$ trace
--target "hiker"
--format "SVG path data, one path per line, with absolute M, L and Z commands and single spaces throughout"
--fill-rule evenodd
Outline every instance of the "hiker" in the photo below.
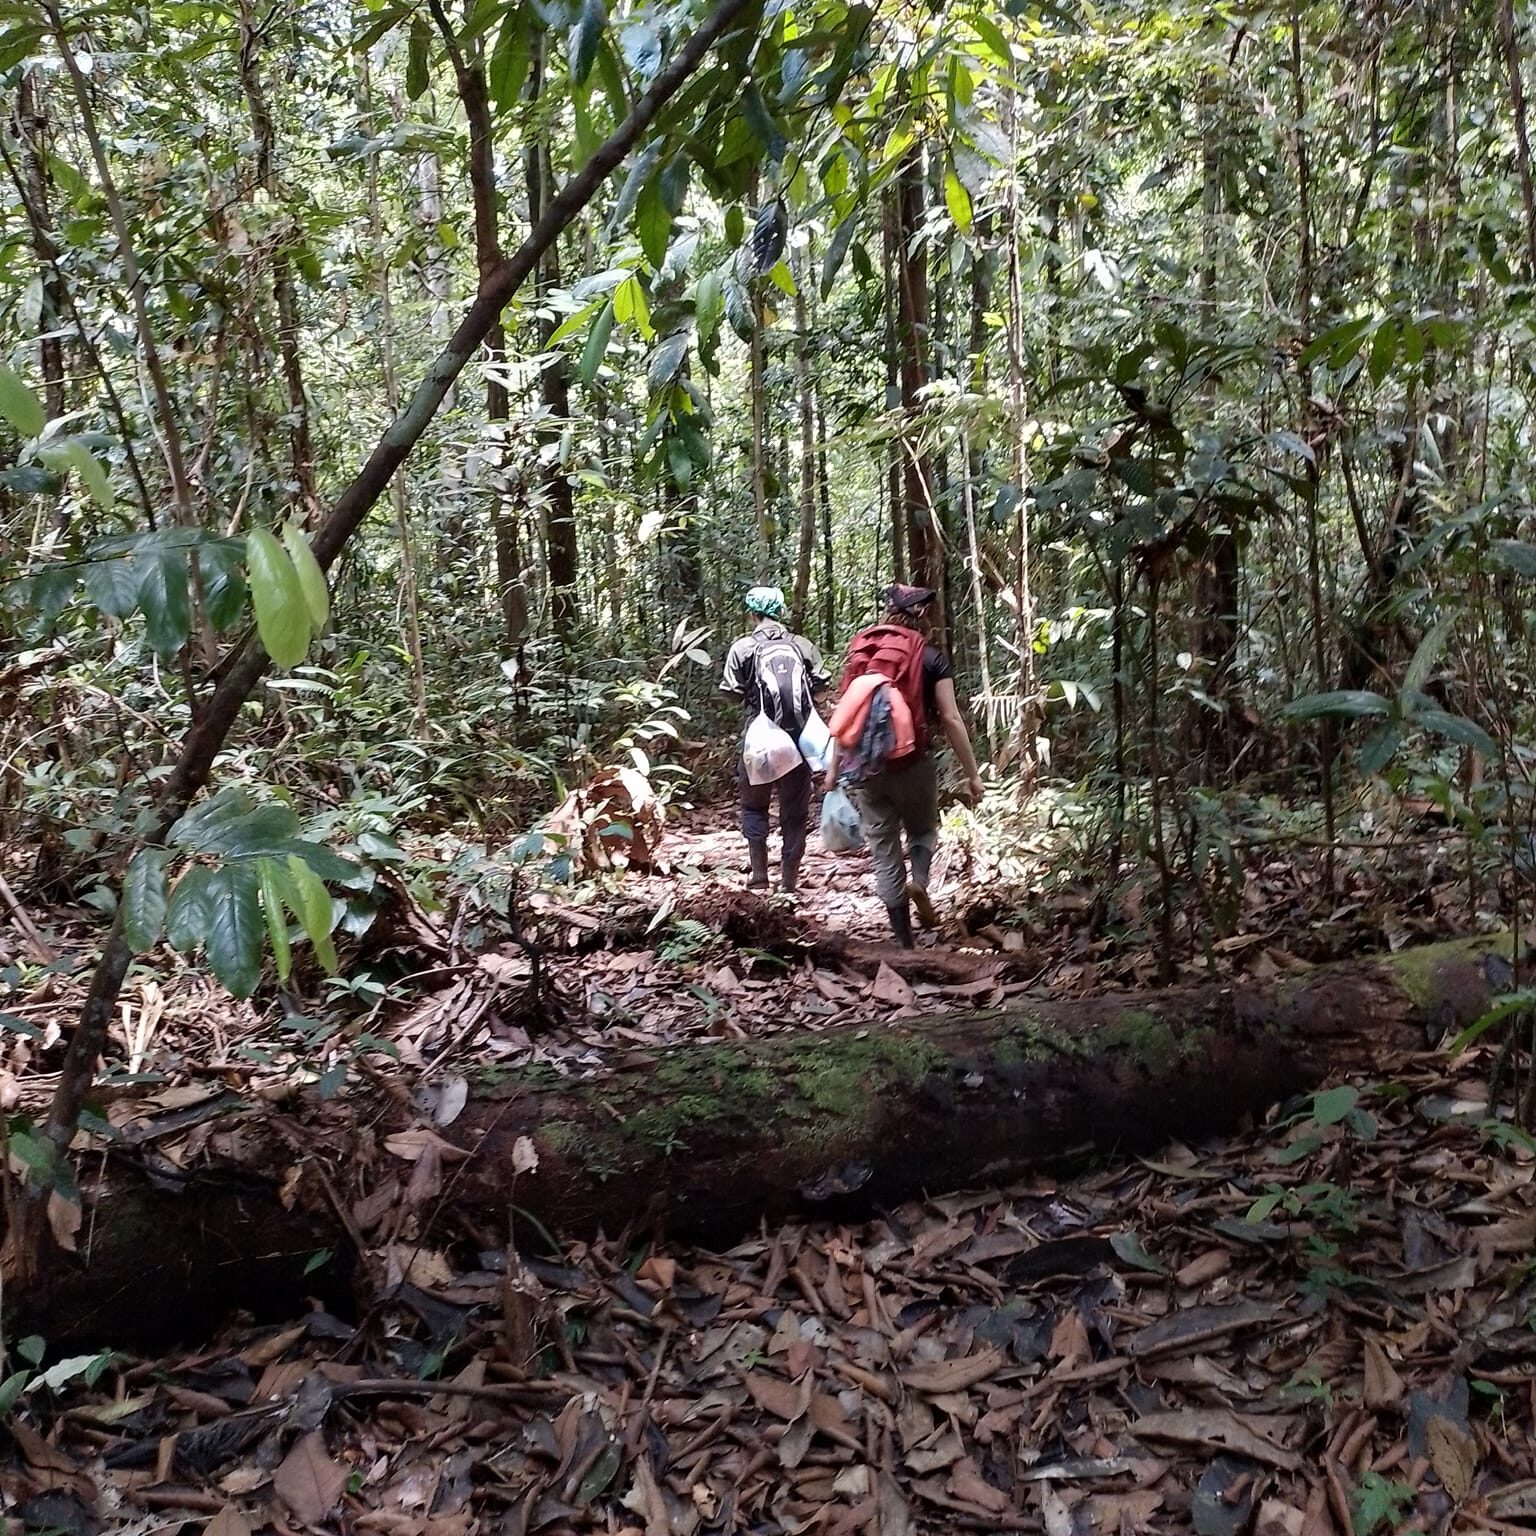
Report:
M 983 788 L 968 733 L 956 702 L 950 659 L 926 639 L 928 613 L 937 593 L 930 589 L 895 583 L 887 590 L 884 620 L 857 633 L 850 645 L 837 708 L 830 722 L 833 740 L 824 784 L 831 790 L 842 775 L 848 779 L 875 867 L 877 891 L 887 909 L 892 932 L 903 947 L 912 947 L 912 909 L 925 929 L 937 927 L 937 915 L 927 889 L 939 825 L 936 761 L 928 749 L 932 725 L 939 723 L 967 776 L 966 797 L 973 804 L 982 798 Z
M 778 587 L 755 586 L 746 593 L 745 606 L 755 619 L 752 631 L 734 642 L 727 655 L 720 685 L 722 691 L 745 701 L 745 725 L 749 728 L 761 712 L 796 741 L 815 706 L 813 697 L 831 686 L 820 653 L 808 639 L 791 633 L 781 620 L 786 608 L 783 593 Z M 744 763 L 738 762 L 741 829 L 748 845 L 750 864 L 748 889 L 761 890 L 769 888 L 767 841 L 770 804 L 777 793 L 781 841 L 780 886 L 785 894 L 795 895 L 807 834 L 807 819 L 813 780 L 811 768 L 801 756 L 792 768 L 769 783 L 751 784 Z

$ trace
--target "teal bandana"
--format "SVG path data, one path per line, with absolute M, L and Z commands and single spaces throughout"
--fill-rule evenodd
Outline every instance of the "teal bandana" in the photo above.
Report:
M 748 591 L 744 599 L 746 608 L 754 614 L 766 617 L 779 617 L 784 613 L 786 604 L 782 590 L 776 587 L 766 586 L 755 586 Z

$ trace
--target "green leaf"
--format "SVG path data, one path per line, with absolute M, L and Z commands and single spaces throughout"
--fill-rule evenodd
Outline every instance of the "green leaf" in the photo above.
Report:
M 829 296 L 858 226 L 862 210 L 856 209 L 841 221 L 834 231 L 823 258 L 821 276 L 821 293 L 823 298 Z
M 1443 648 L 1455 619 L 1453 615 L 1448 614 L 1443 616 L 1429 629 L 1421 640 L 1404 675 L 1402 686 L 1404 692 L 1421 692 L 1433 666 Z
M 1311 1117 L 1319 1127 L 1327 1127 L 1342 1122 L 1356 1107 L 1359 1095 L 1354 1087 L 1346 1084 L 1314 1094 Z
M 208 618 L 216 630 L 224 631 L 244 617 L 247 592 L 242 563 L 242 550 L 239 540 L 219 539 L 206 542 L 197 551 Z
M 1497 758 L 1499 748 L 1488 732 L 1474 721 L 1433 706 L 1421 706 L 1410 710 L 1409 717 L 1413 724 L 1420 728 L 1442 736 L 1459 745 L 1471 748 L 1487 758 Z
M 782 160 L 787 148 L 787 139 L 771 114 L 756 84 L 749 84 L 740 97 L 744 119 L 769 161 L 776 163 Z
M 1536 988 L 1524 988 L 1497 998 L 1481 1016 L 1457 1035 L 1448 1048 L 1449 1054 L 1455 1057 L 1495 1025 L 1507 1018 L 1536 1008 Z
M 330 936 L 332 924 L 332 902 L 326 887 L 305 862 L 297 854 L 290 854 L 287 863 L 293 882 L 293 894 L 297 898 L 295 914 L 309 938 L 317 957 L 328 972 L 334 973 L 340 967 Z
M 167 903 L 166 868 L 170 853 L 162 849 L 142 849 L 132 858 L 125 874 L 119 903 L 124 939 L 134 954 L 145 954 L 158 943 L 164 927 Z
M 578 372 L 582 383 L 589 387 L 593 384 L 606 353 L 615 318 L 613 298 L 609 298 L 604 304 L 592 326 L 579 363 Z
M 165 920 L 166 936 L 173 947 L 181 953 L 189 953 L 201 942 L 212 920 L 210 894 L 214 870 L 206 866 L 195 866 L 182 876 L 172 892 L 167 905 Z
M 114 618 L 123 619 L 136 610 L 143 565 L 134 553 L 88 562 L 82 568 L 82 579 L 87 599 L 102 613 Z
M 770 281 L 788 297 L 793 298 L 798 290 L 795 280 L 787 261 L 780 259 L 770 270 L 768 274 Z
M 776 200 L 760 209 L 754 223 L 751 240 L 752 276 L 759 277 L 769 272 L 782 257 L 787 239 L 788 225 L 787 208 L 782 200 Z
M 724 226 L 725 235 L 728 245 L 734 248 L 740 245 L 745 233 L 745 214 L 740 204 L 732 204 L 726 211 Z
M 1490 546 L 1490 553 L 1495 562 L 1522 576 L 1536 577 L 1536 545 L 1515 540 L 1502 539 L 1494 540 Z
M 82 482 L 93 498 L 104 511 L 111 512 L 115 505 L 115 497 L 106 469 L 85 444 L 78 439 L 71 439 L 66 446 L 66 452 L 71 466 L 80 474 Z
M 1298 362 L 1304 365 L 1310 364 L 1327 353 L 1332 367 L 1338 368 L 1351 357 L 1373 322 L 1373 317 L 1367 316 L 1333 326 L 1316 337 L 1303 349 Z
M 672 214 L 666 205 L 660 175 L 651 178 L 639 195 L 635 216 L 636 231 L 644 254 L 653 269 L 659 269 L 665 257 L 672 226 Z
M 1012 69 L 1013 57 L 1010 45 L 1003 33 L 991 17 L 978 10 L 971 13 L 968 18 L 976 33 L 983 51 L 990 54 L 1004 69 Z
M 492 52 L 488 70 L 488 89 L 493 104 L 501 114 L 508 112 L 516 103 L 527 75 L 531 54 L 531 20 L 526 6 L 517 3 L 510 6 L 502 23 Z
M 614 292 L 612 306 L 615 321 L 621 324 L 633 324 L 641 336 L 648 341 L 654 339 L 655 333 L 650 320 L 649 306 L 644 288 L 637 275 L 632 273 Z
M 548 344 L 552 347 L 561 344 L 581 330 L 590 328 L 590 323 L 605 301 L 603 297 L 599 296 L 572 313 L 551 333 Z
M 247 566 L 260 640 L 275 664 L 280 667 L 291 667 L 303 660 L 308 651 L 311 635 L 310 617 L 302 585 L 292 562 L 277 539 L 268 530 L 259 528 L 247 535 Z
M 648 388 L 654 393 L 669 385 L 676 376 L 687 354 L 690 333 L 685 330 L 676 332 L 664 339 L 656 348 L 651 359 L 647 375 Z
M 1147 1253 L 1137 1233 L 1133 1229 L 1113 1233 L 1109 1240 L 1114 1253 L 1124 1262 L 1140 1270 L 1161 1275 L 1169 1273 L 1165 1267 Z
M 1336 716 L 1349 718 L 1382 717 L 1389 715 L 1392 710 L 1391 702 L 1379 694 L 1366 690 L 1338 690 L 1315 693 L 1293 700 L 1285 706 L 1282 712 L 1287 718 L 1299 720 L 1312 719 L 1324 716 Z
M 969 235 L 972 226 L 973 214 L 971 198 L 952 168 L 945 174 L 944 187 L 946 203 L 950 216 L 958 231 L 963 235 Z
M 572 81 L 577 84 L 584 82 L 590 73 L 597 54 L 598 44 L 607 22 L 607 12 L 603 0 L 582 0 L 581 9 L 569 32 L 568 43 L 569 70 Z
M 1368 373 L 1374 385 L 1380 386 L 1390 372 L 1397 355 L 1400 338 L 1400 327 L 1395 319 L 1387 318 L 1380 323 L 1373 338 L 1368 361 Z
M 46 412 L 39 398 L 16 372 L 4 364 L 0 364 L 0 415 L 4 417 L 22 438 L 34 438 L 41 434 L 47 422 Z
M 431 41 L 431 30 L 425 17 L 418 12 L 412 15 L 409 32 L 405 84 L 407 98 L 412 101 L 419 99 L 426 91 L 430 82 L 429 64 Z
M 330 609 L 328 588 L 325 577 L 313 553 L 308 538 L 298 525 L 290 522 L 283 527 L 282 542 L 296 573 L 313 630 L 318 633 L 328 621 Z
M 286 863 L 264 857 L 256 861 L 260 900 L 279 980 L 286 983 L 291 969 L 291 950 L 284 907 L 296 905 L 297 897 L 290 898 L 292 879 Z
M 150 550 L 141 561 L 141 577 L 136 596 L 145 616 L 147 637 L 152 649 L 159 655 L 173 655 L 186 643 L 190 622 L 190 604 L 186 555 L 175 549 Z
M 207 897 L 207 926 L 203 935 L 208 964 L 216 976 L 232 995 L 243 999 L 251 994 L 260 980 L 265 926 L 260 909 L 258 876 L 253 862 L 236 859 L 212 870 Z

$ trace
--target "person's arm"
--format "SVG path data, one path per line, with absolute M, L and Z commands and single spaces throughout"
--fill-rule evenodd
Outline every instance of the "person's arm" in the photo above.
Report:
M 808 639 L 802 636 L 796 636 L 796 642 L 805 661 L 812 695 L 818 701 L 832 687 L 832 681 L 818 648 Z
M 824 789 L 829 792 L 837 786 L 840 763 L 841 746 L 837 738 L 833 736 L 824 774 Z
M 947 741 L 955 753 L 967 775 L 969 795 L 973 802 L 980 802 L 984 790 L 966 726 L 958 707 L 952 678 L 946 676 L 935 683 L 935 699 Z
M 722 692 L 739 699 L 744 698 L 746 691 L 746 680 L 744 676 L 744 659 L 740 642 L 733 643 L 728 652 L 719 686 Z

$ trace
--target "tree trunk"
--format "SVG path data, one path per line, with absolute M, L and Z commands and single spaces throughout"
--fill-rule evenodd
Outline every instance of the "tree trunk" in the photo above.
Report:
M 16 119 L 24 188 L 42 292 L 38 321 L 40 370 L 43 378 L 45 407 L 49 420 L 59 420 L 66 412 L 63 342 L 59 332 L 68 306 L 57 262 L 59 254 L 51 233 L 50 180 L 47 164 L 48 115 L 37 98 L 32 72 L 24 69 L 18 88 Z
M 893 191 L 883 199 L 881 209 L 882 256 L 887 412 L 894 413 L 901 401 L 901 371 L 896 298 L 897 272 L 898 216 L 896 198 Z M 893 581 L 906 582 L 910 577 L 902 496 L 903 439 L 901 432 L 892 434 L 887 462 L 886 489 L 891 547 L 890 574 Z
M 553 631 L 562 646 L 570 644 L 579 615 L 578 580 L 579 555 L 573 491 L 566 464 L 557 456 L 549 465 L 545 481 L 545 495 L 550 606 Z M 549 345 L 557 323 L 555 315 L 543 313 L 543 296 L 560 285 L 558 242 L 550 243 L 535 274 L 539 349 L 546 359 L 540 375 L 540 398 L 547 414 L 540 436 L 544 443 L 559 443 L 570 414 L 568 373 L 564 356 Z M 530 224 L 536 225 L 541 218 L 553 184 L 547 129 L 531 136 L 524 156 Z M 528 88 L 530 101 L 537 101 L 543 87 L 543 32 L 535 45 Z
M 575 1082 L 535 1065 L 471 1104 L 444 1134 L 469 1154 L 455 1169 L 447 1199 L 473 1230 L 503 1230 L 520 1138 L 531 1137 L 540 1164 L 516 1177 L 516 1206 L 546 1226 L 571 1234 L 663 1224 L 669 1235 L 730 1241 L 763 1220 L 803 1211 L 847 1220 L 874 1206 L 966 1187 L 999 1186 L 1032 1172 L 1220 1133 L 1340 1071 L 1367 1071 L 1479 1016 L 1492 993 L 1483 957 L 1510 948 L 1506 935 L 1456 941 L 1375 959 L 1325 966 L 1278 984 L 1224 980 L 1200 986 L 835 1029 L 746 1041 L 628 1052 L 622 1069 Z M 249 1171 L 239 1185 L 211 1186 L 202 1174 L 187 1194 L 166 1196 L 137 1181 L 105 1196 L 94 1216 L 93 1262 L 109 1295 L 96 1297 L 74 1264 L 60 1294 L 118 1344 L 133 1320 L 120 1247 L 130 1242 L 140 1262 L 143 1231 L 198 1200 L 207 1232 L 179 1216 L 179 1259 L 155 1277 L 162 1303 L 169 1287 L 184 1287 L 189 1308 L 217 1282 L 216 1252 L 228 1263 L 229 1221 L 207 1210 L 210 1199 L 253 1201 Z M 292 1164 L 291 1140 L 257 1114 L 242 1125 L 241 1144 L 270 1169 Z M 359 1191 L 340 1190 L 304 1185 L 298 1207 L 318 1226 Z M 271 1253 L 264 1223 L 278 1203 L 276 1177 L 264 1206 L 249 1205 L 252 1252 Z M 309 1226 L 277 1245 L 298 1268 L 321 1242 Z M 28 1326 L 39 1326 L 50 1299 L 29 1297 Z M 127 1314 L 106 1315 L 104 1303 L 120 1295 Z M 210 1267 L 190 1261 L 201 1242 Z
M 925 221 L 923 153 L 918 146 L 909 152 L 898 186 L 898 208 L 896 258 L 902 423 L 902 495 L 911 559 L 912 580 L 919 585 L 943 591 L 943 553 L 935 503 L 933 465 L 920 447 L 921 390 L 927 384 L 930 341 L 929 285 L 922 241 Z M 943 631 L 942 613 L 936 617 L 935 631 Z
M 806 288 L 813 280 L 814 262 L 809 247 L 797 278 L 794 303 L 796 332 L 795 362 L 799 397 L 800 456 L 800 518 L 790 626 L 797 634 L 804 631 L 806 618 L 817 523 L 815 414 L 809 352 L 810 342 L 805 295 Z

